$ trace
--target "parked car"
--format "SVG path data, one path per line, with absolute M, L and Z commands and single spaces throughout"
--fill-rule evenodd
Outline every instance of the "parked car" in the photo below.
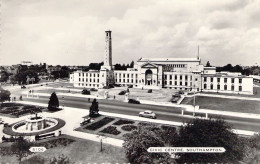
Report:
M 26 88 L 23 84 L 23 86 L 21 86 L 21 89 L 25 89 Z
M 181 94 L 184 94 L 184 91 L 180 91 L 177 93 Z
M 128 103 L 136 104 L 140 104 L 140 101 L 134 99 L 130 99 L 129 98 Z
M 4 123 L 4 127 L 8 127 L 10 125 L 8 123 Z
M 91 88 L 90 91 L 99 91 L 95 88 Z
M 91 122 L 91 118 L 89 116 L 88 118 L 84 118 L 84 120 L 80 123 L 80 127 L 81 126 L 85 125 Z
M 140 112 L 139 115 L 140 117 L 144 117 L 156 119 L 156 114 L 154 112 L 147 110 L 143 112 Z

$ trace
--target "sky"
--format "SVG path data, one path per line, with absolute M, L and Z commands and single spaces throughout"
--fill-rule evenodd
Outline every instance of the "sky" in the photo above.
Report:
M 260 64 L 260 0 L 254 0 L 144 0 L 35 0 L 1 0 L 0 27 L 1 31 L 0 58 L 0 65 L 8 65 L 21 63 L 21 61 L 31 61 L 35 64 L 44 63 L 55 65 L 87 65 L 92 62 L 103 62 L 105 45 L 105 30 L 112 30 L 112 38 L 113 64 L 120 63 L 129 63 L 140 58 L 156 57 L 171 58 L 193 58 L 197 56 L 199 44 L 200 48 L 200 56 L 204 65 L 208 60 L 213 66 L 222 66 L 230 63 L 234 65 L 238 64 L 244 66 Z

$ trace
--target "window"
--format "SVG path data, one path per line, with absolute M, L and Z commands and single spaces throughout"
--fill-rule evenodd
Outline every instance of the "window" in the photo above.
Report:
M 172 80 L 172 75 L 170 75 L 170 80 Z
M 232 91 L 234 91 L 234 85 L 232 85 L 231 88 Z
M 185 80 L 187 81 L 188 80 L 188 76 L 186 74 L 185 76 Z
M 82 76 L 84 76 L 84 73 L 82 73 Z
M 242 79 L 239 79 L 239 83 L 242 83 Z
M 80 77 L 79 80 L 80 81 L 81 81 Z
M 207 82 L 207 77 L 204 77 L 204 82 Z
M 165 85 L 167 85 L 167 81 L 165 81 Z
M 233 77 L 231 80 L 231 83 L 234 83 L 235 79 Z
M 182 85 L 182 82 L 180 82 L 180 85 Z
M 204 84 L 204 89 L 207 89 L 207 84 Z
M 242 91 L 242 86 L 239 86 L 239 91 Z
M 127 74 L 127 78 L 129 78 L 129 74 Z
M 127 79 L 127 83 L 129 83 L 129 79 Z
M 192 76 L 190 76 L 190 80 L 192 81 Z
M 227 78 L 224 78 L 224 83 L 227 83 Z
M 172 85 L 172 81 L 170 81 L 170 85 Z
M 188 86 L 188 84 L 189 83 L 185 82 L 185 86 Z
M 81 76 L 81 73 L 79 73 L 79 76 Z
M 182 80 L 182 75 L 180 75 L 180 80 Z
M 211 76 L 211 82 L 213 82 L 213 78 Z
M 175 80 L 177 80 L 177 75 L 175 75 Z
M 211 84 L 210 87 L 211 90 L 213 90 L 213 84 Z
M 227 90 L 227 85 L 224 85 L 224 90 Z
M 175 81 L 175 85 L 177 85 L 177 81 Z
M 220 78 L 217 78 L 217 82 L 219 83 L 220 82 Z
M 218 83 L 217 88 L 219 91 L 220 89 L 220 85 Z

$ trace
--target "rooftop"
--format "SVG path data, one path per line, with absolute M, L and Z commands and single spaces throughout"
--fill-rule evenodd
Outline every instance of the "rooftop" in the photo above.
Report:
M 149 61 L 153 62 L 154 61 L 158 62 L 171 61 L 177 62 L 190 61 L 194 62 L 195 61 L 200 61 L 200 57 L 199 59 L 195 58 L 141 58 L 137 61 Z

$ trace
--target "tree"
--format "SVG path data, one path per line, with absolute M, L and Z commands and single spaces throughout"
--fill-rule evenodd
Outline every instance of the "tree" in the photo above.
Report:
M 33 144 L 29 142 L 21 137 L 16 141 L 16 142 L 11 145 L 11 150 L 12 154 L 15 154 L 18 158 L 20 164 L 21 162 L 23 157 L 26 157 L 31 153 L 30 150 L 29 150 L 32 145 Z
M 125 139 L 123 144 L 123 148 L 130 163 L 174 163 L 176 162 L 172 159 L 171 159 L 169 154 L 167 153 L 150 153 L 146 150 L 150 147 L 164 147 L 165 145 L 163 140 L 161 137 L 162 131 L 160 128 L 153 126 L 139 126 L 138 129 L 132 132 L 125 135 Z
M 100 114 L 98 113 L 99 111 L 99 106 L 97 101 L 95 100 L 97 99 L 94 99 L 91 106 L 90 105 L 89 116 L 92 117 L 98 115 Z
M 184 163 L 236 163 L 243 158 L 244 146 L 243 142 L 239 139 L 237 135 L 231 131 L 231 127 L 225 121 L 221 119 L 212 120 L 214 119 L 207 120 L 197 119 L 191 122 L 186 126 L 180 127 L 179 135 L 176 139 L 173 146 L 179 147 L 224 147 L 227 151 L 224 153 L 207 153 L 209 154 L 201 153 L 190 153 L 178 154 L 180 157 L 177 162 Z
M 50 97 L 50 99 L 48 105 L 48 109 L 51 110 L 57 110 L 57 109 L 59 106 L 59 101 L 57 96 L 55 92 L 53 92 Z
M 206 66 L 207 67 L 212 67 L 209 61 L 207 61 Z
M 134 62 L 133 60 L 130 64 L 130 68 L 134 68 Z
M 6 90 L 5 90 L 0 87 L 0 102 L 7 101 L 5 100 L 10 100 L 10 95 L 11 95 L 10 91 Z

